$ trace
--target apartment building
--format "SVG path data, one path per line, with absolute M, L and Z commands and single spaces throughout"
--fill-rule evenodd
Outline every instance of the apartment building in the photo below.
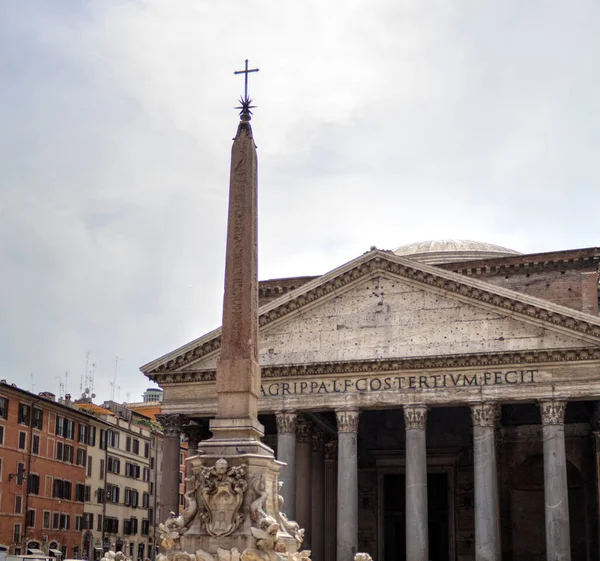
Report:
M 86 471 L 88 448 L 93 447 L 97 440 L 93 417 L 70 406 L 68 398 L 59 403 L 51 393 L 34 394 L 0 381 L 0 542 L 8 552 L 15 554 L 41 553 L 64 558 L 78 558 L 81 554 L 81 531 L 85 523 L 84 502 L 90 499 L 91 489 L 86 483 Z
M 98 437 L 88 450 L 88 460 L 86 472 L 86 484 L 91 490 L 90 501 L 85 503 L 86 527 L 83 536 L 83 551 L 88 559 L 99 559 L 105 550 L 123 551 L 129 557 L 135 561 L 153 557 L 156 538 L 150 526 L 156 512 L 155 501 L 151 498 L 155 493 L 156 467 L 155 452 L 158 436 L 152 428 L 143 425 L 133 412 L 126 407 L 113 402 L 107 402 L 101 406 L 90 403 L 76 403 L 75 407 L 92 415 Z

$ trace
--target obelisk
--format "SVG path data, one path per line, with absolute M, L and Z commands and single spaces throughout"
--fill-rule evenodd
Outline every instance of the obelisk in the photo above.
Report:
M 221 341 L 221 352 L 216 374 L 217 416 L 211 423 L 211 429 L 216 438 L 228 438 L 258 440 L 263 434 L 263 426 L 257 421 L 260 390 L 260 368 L 258 362 L 258 290 L 257 267 L 257 155 L 250 123 L 250 100 L 246 97 L 242 102 L 239 124 L 232 148 L 230 180 L 223 318 Z

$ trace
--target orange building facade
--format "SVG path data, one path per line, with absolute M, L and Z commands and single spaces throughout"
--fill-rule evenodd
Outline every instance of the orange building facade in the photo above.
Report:
M 86 526 L 84 503 L 90 499 L 90 489 L 86 483 L 87 448 L 97 437 L 89 415 L 55 401 L 53 394 L 45 393 L 37 395 L 0 382 L 0 542 L 12 554 L 25 554 L 39 550 L 49 555 L 65 558 L 79 558 L 81 553 L 81 535 Z

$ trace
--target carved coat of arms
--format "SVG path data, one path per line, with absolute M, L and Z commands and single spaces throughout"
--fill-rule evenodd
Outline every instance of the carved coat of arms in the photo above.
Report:
M 206 508 L 202 516 L 202 520 L 209 535 L 216 537 L 222 537 L 230 535 L 239 528 L 243 521 L 243 515 L 240 511 L 246 489 L 248 484 L 244 477 L 246 469 L 245 465 L 230 467 L 224 458 L 220 458 L 213 467 L 202 467 L 203 482 L 200 488 L 202 500 Z

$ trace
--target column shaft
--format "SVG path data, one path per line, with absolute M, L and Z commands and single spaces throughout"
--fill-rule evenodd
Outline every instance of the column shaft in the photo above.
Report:
M 290 412 L 284 412 L 276 414 L 277 430 L 277 459 L 287 464 L 281 470 L 279 477 L 279 481 L 283 484 L 280 490 L 280 494 L 284 500 L 283 512 L 286 514 L 289 520 L 296 520 L 296 440 L 297 418 L 296 413 Z
M 312 527 L 311 514 L 312 482 L 312 435 L 311 437 L 312 426 L 310 422 L 303 419 L 298 421 L 296 451 L 296 521 L 305 531 L 303 546 L 304 549 L 311 549 L 312 545 Z
M 178 414 L 166 414 L 157 416 L 158 420 L 163 426 L 164 433 L 163 450 L 162 483 L 160 490 L 160 496 L 162 519 L 171 512 L 179 513 L 179 498 L 180 444 L 180 433 L 184 417 Z
M 426 424 L 427 408 L 423 405 L 404 406 L 404 412 L 406 432 L 406 555 L 407 561 L 429 561 L 428 540 L 427 474 L 426 439 Z
M 312 467 L 312 509 L 311 513 L 312 525 L 312 545 L 311 549 L 312 553 L 311 557 L 312 561 L 325 561 L 324 552 L 325 524 L 324 526 L 324 498 L 325 488 L 324 455 L 324 432 L 314 429 L 313 434 Z
M 326 529 L 324 542 L 325 552 L 325 558 L 327 561 L 336 559 L 337 517 L 337 441 L 335 440 L 326 443 L 325 448 L 325 512 L 324 525 Z
M 564 430 L 564 415 L 566 402 L 562 400 L 549 400 L 540 402 L 543 427 L 544 479 L 546 542 L 546 557 L 548 561 L 571 561 L 568 499 L 567 471 Z
M 337 506 L 337 561 L 352 561 L 357 552 L 358 538 L 358 482 L 357 459 L 357 435 L 359 411 L 355 409 L 351 410 L 336 411 L 338 427 L 338 483 Z
M 475 502 L 475 561 L 500 561 L 501 555 L 499 509 L 495 436 L 495 429 L 498 419 L 498 405 L 493 403 L 481 403 L 472 406 L 474 441 L 474 480 Z

